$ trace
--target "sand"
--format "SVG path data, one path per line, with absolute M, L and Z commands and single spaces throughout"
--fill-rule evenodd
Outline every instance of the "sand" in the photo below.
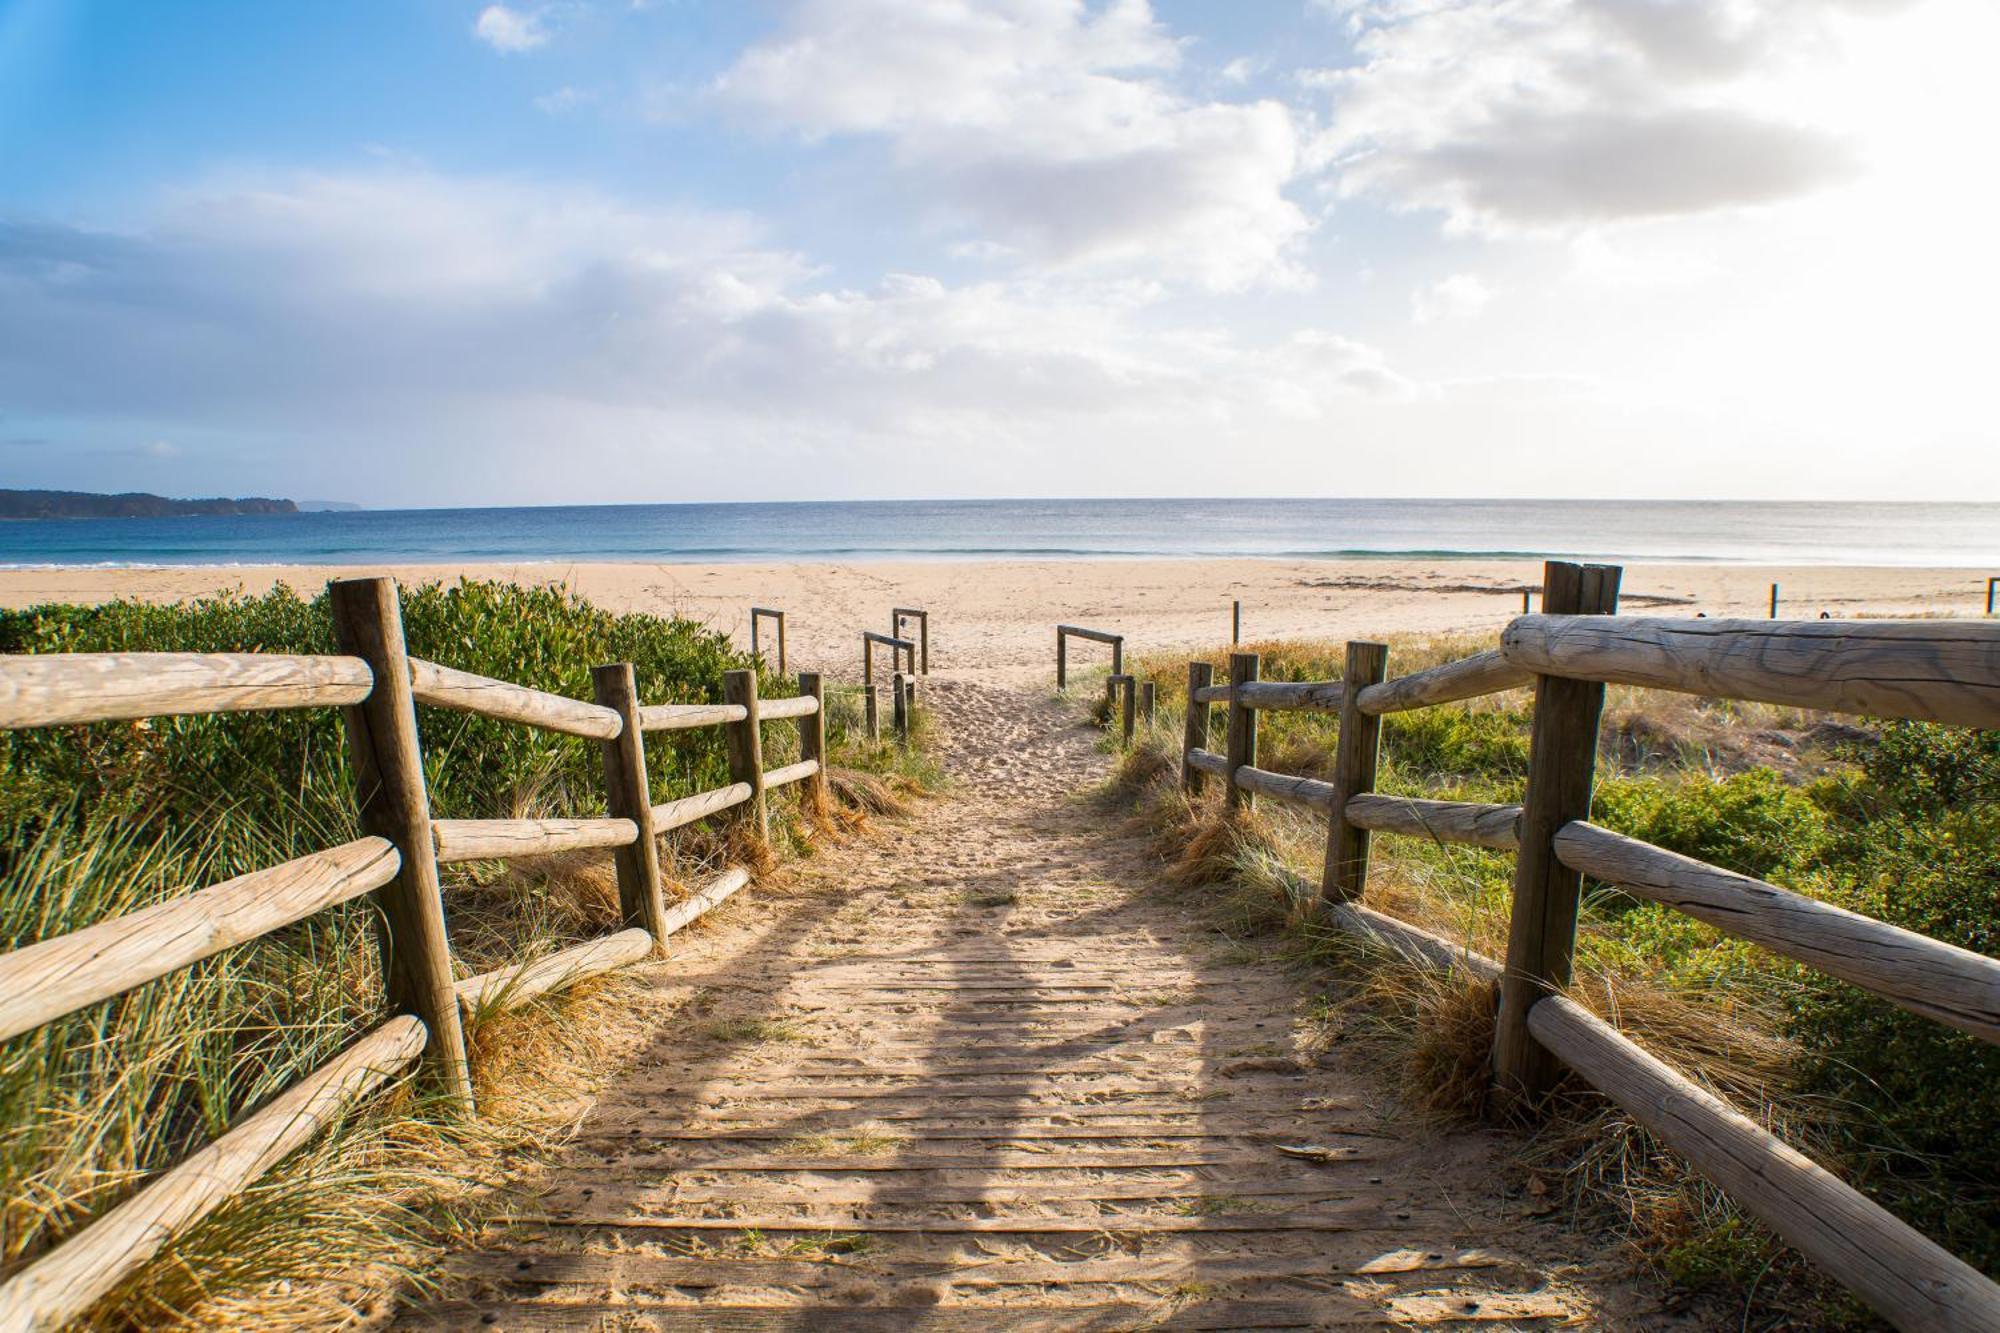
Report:
M 406 582 L 467 577 L 562 583 L 607 608 L 689 614 L 747 643 L 750 604 L 786 610 L 791 666 L 816 666 L 839 677 L 859 672 L 859 631 L 887 629 L 892 606 L 924 607 L 932 613 L 932 669 L 1019 684 L 1053 672 L 1053 627 L 1059 620 L 1123 633 L 1133 651 L 1170 650 L 1227 641 L 1231 600 L 1242 600 L 1245 640 L 1294 637 L 1330 639 L 1495 630 L 1520 609 L 1520 589 L 1539 585 L 1540 565 L 1531 561 L 1367 560 L 1145 560 L 719 564 L 614 563 L 381 566 L 253 566 L 126 569 L 21 569 L 0 571 L 0 607 L 131 598 L 171 602 L 237 587 L 256 594 L 282 581 L 304 591 L 355 573 L 389 573 Z M 1630 613 L 1764 616 L 1772 582 L 1782 585 L 1781 615 L 1981 614 L 1989 570 L 1831 566 L 1781 567 L 1703 564 L 1627 565 L 1623 606 Z M 1102 649 L 1078 644 L 1079 664 Z

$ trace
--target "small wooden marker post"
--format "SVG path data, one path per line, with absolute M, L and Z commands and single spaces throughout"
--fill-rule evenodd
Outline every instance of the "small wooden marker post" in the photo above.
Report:
M 862 687 L 864 706 L 865 732 L 868 740 L 872 742 L 880 742 L 879 702 L 878 687 L 871 683 Z
M 1381 718 L 1363 713 L 1358 704 L 1362 689 L 1385 679 L 1388 657 L 1386 644 L 1352 640 L 1346 645 L 1341 711 L 1336 746 L 1333 802 L 1330 817 L 1322 880 L 1322 897 L 1329 902 L 1349 902 L 1361 899 L 1366 885 L 1370 848 L 1370 832 L 1349 823 L 1345 817 L 1346 803 L 1354 796 L 1373 790 L 1378 761 Z
M 1557 1061 L 1531 1037 L 1527 1025 L 1528 1011 L 1538 1000 L 1570 983 L 1581 875 L 1563 864 L 1555 852 L 1554 835 L 1566 824 L 1589 817 L 1604 684 L 1537 675 L 1527 787 L 1521 816 L 1508 949 L 1501 986 L 1493 1056 L 1496 1090 L 1502 1101 L 1523 1107 L 1542 1098 L 1560 1073 Z M 1618 567 L 1547 563 L 1542 606 L 1551 615 L 1613 614 L 1616 609 L 1621 571 Z
M 1064 629 L 1059 626 L 1056 631 L 1056 684 L 1059 692 L 1067 689 L 1067 635 Z
M 800 694 L 814 699 L 819 705 L 812 713 L 800 716 L 797 721 L 798 725 L 800 759 L 818 762 L 819 769 L 806 780 L 805 798 L 810 809 L 822 809 L 828 798 L 828 779 L 825 771 L 826 753 L 825 695 L 821 673 L 801 671 L 798 678 Z
M 1231 696 L 1227 710 L 1227 799 L 1231 809 L 1254 810 L 1255 794 L 1237 782 L 1237 771 L 1244 766 L 1255 766 L 1257 757 L 1257 713 L 1242 702 L 1242 686 L 1259 679 L 1261 658 L 1257 653 L 1237 653 L 1231 654 L 1230 665 Z
M 1150 679 L 1141 683 L 1139 706 L 1140 716 L 1149 734 L 1153 728 L 1156 704 L 1156 683 Z
M 1995 614 L 1996 602 L 1996 589 L 2000 589 L 2000 575 L 1988 578 L 1986 594 L 1986 613 L 1989 617 Z
M 1134 739 L 1136 718 L 1136 683 L 1134 677 L 1126 673 L 1110 676 L 1107 682 L 1107 701 L 1117 712 L 1121 722 L 1122 743 L 1128 748 Z
M 397 588 L 393 578 L 377 577 L 330 582 L 329 605 L 338 649 L 365 661 L 374 677 L 368 698 L 343 709 L 363 830 L 392 842 L 402 861 L 397 876 L 377 892 L 383 974 L 390 1010 L 415 1014 L 430 1032 L 426 1056 L 447 1099 L 467 1113 L 473 1109 L 473 1093 L 444 913 Z
M 759 618 L 772 618 L 776 622 L 777 644 L 777 656 L 776 673 L 781 676 L 787 674 L 785 612 L 753 606 L 750 611 L 750 631 L 752 656 L 759 656 Z
M 1207 750 L 1209 739 L 1210 705 L 1197 700 L 1198 692 L 1211 686 L 1213 681 L 1213 665 L 1203 661 L 1190 661 L 1188 675 L 1188 699 L 1185 713 L 1182 780 L 1184 790 L 1190 797 L 1198 797 L 1203 789 L 1205 774 L 1188 762 L 1187 755 L 1195 750 Z
M 726 753 L 732 782 L 750 785 L 752 795 L 748 801 L 734 808 L 730 815 L 732 822 L 745 826 L 760 840 L 768 839 L 768 823 L 763 770 L 757 673 L 753 670 L 739 669 L 725 672 L 723 684 L 724 703 L 745 707 L 747 715 L 743 720 L 724 724 Z
M 1531 599 L 1532 595 L 1531 591 L 1527 589 L 1523 589 L 1521 594 L 1522 598 L 1522 614 L 1526 615 L 1531 613 Z
M 909 694 L 906 687 L 904 674 L 897 672 L 892 679 L 893 707 L 893 725 L 897 741 L 901 745 L 907 746 L 909 739 Z
M 1241 600 L 1232 600 L 1232 645 L 1238 645 L 1241 641 Z
M 1769 618 L 1773 620 L 1778 619 L 1779 601 L 1779 584 L 1774 582 L 1770 586 L 1769 609 Z
M 929 674 L 928 647 L 928 610 L 913 608 L 892 608 L 892 636 L 899 639 L 903 637 L 903 620 L 914 618 L 918 623 L 920 664 L 917 656 L 912 659 L 912 672 L 924 675 Z
M 620 735 L 601 742 L 607 790 L 607 814 L 614 818 L 632 819 L 638 830 L 638 839 L 613 851 L 623 925 L 644 927 L 659 946 L 664 944 L 669 934 L 661 884 L 657 843 L 653 832 L 649 783 L 633 664 L 617 663 L 594 667 L 592 674 L 595 702 L 617 712 L 623 724 Z

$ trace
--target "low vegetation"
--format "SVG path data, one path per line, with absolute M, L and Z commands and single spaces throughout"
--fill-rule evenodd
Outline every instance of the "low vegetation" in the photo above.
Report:
M 1578 945 L 1578 995 L 1639 1039 L 1802 1146 L 1946 1246 L 1989 1272 L 2000 1269 L 2000 1051 L 1657 905 L 1587 882 Z M 1613 688 L 1606 704 L 1593 820 L 1617 830 L 1989 955 L 2000 952 L 2000 734 L 1911 723 L 1863 727 L 1799 711 Z M 1485 987 L 1376 957 L 1310 921 L 1324 846 L 1324 821 L 1266 800 L 1247 818 L 1181 796 L 1177 758 L 1185 703 L 1186 659 L 1141 661 L 1162 702 L 1157 728 L 1126 755 L 1116 788 L 1156 829 L 1182 880 L 1227 887 L 1217 905 L 1226 930 L 1288 932 L 1293 948 L 1360 961 L 1346 1032 L 1389 1064 L 1418 1107 L 1449 1118 L 1478 1112 L 1493 1021 Z M 1525 1145 L 1522 1182 L 1530 1197 L 1623 1226 L 1642 1260 L 1681 1285 L 1730 1291 L 1746 1303 L 1746 1324 L 1815 1299 L 1823 1322 L 1866 1321 L 1844 1298 L 1600 1099 L 1580 1093 Z M 1378 789 L 1395 794 L 1478 801 L 1519 801 L 1527 764 L 1531 695 L 1522 691 L 1385 718 Z M 1496 958 L 1504 955 L 1512 854 L 1377 835 L 1369 901 Z M 1260 713 L 1260 767 L 1330 778 L 1336 722 L 1330 714 Z M 1339 644 L 1256 643 L 1265 680 L 1337 679 L 1342 669 Z M 1394 644 L 1391 674 L 1404 674 L 1490 645 L 1448 641 Z
M 33 1258 L 381 1021 L 373 918 L 365 901 L 339 908 L 0 1046 L 0 1273 Z M 352 1296 L 331 1281 L 372 1265 L 395 1270 L 451 1229 L 472 1225 L 502 1160 L 549 1144 L 573 1117 L 576 1097 L 618 1044 L 621 983 L 612 978 L 513 1012 L 469 1016 L 482 1114 L 473 1121 L 442 1118 L 406 1087 L 324 1138 L 165 1251 L 92 1314 L 100 1327 L 214 1326 L 239 1318 L 271 1327 L 326 1318 Z M 0 951 L 45 939 L 208 883 L 358 836 L 339 713 L 320 709 L 0 733 Z M 452 666 L 588 699 L 593 664 L 631 660 L 646 701 L 716 702 L 724 670 L 752 664 L 721 635 L 689 620 L 607 612 L 557 590 L 468 582 L 404 590 L 404 616 L 411 652 Z M 0 651 L 333 651 L 325 601 L 281 590 L 166 607 L 129 603 L 0 613 Z M 463 714 L 421 708 L 427 780 L 438 817 L 601 815 L 603 769 L 596 744 Z M 459 966 L 480 972 L 602 933 L 618 924 L 615 881 L 605 854 L 446 867 L 446 906 Z M 864 741 L 855 710 L 835 691 L 827 709 L 834 803 L 821 811 L 773 800 L 774 850 L 806 855 L 813 832 L 851 830 L 873 813 L 894 813 L 930 776 L 922 753 Z M 655 802 L 724 784 L 727 772 L 719 729 L 695 729 L 647 739 Z M 683 888 L 745 853 L 694 827 L 670 836 L 662 864 Z M 795 759 L 792 727 L 765 728 L 767 766 Z M 796 682 L 767 677 L 766 694 L 794 693 Z

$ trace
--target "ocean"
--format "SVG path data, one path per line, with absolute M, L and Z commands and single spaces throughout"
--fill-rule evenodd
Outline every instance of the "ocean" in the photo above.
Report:
M 783 562 L 897 559 L 1217 557 L 1325 558 L 1565 558 L 1791 564 L 1845 563 L 2000 568 L 2000 503 L 1691 502 L 1377 499 L 1132 499 L 917 501 L 635 505 L 316 512 L 292 515 L 0 522 L 0 565 L 11 567 L 569 561 Z

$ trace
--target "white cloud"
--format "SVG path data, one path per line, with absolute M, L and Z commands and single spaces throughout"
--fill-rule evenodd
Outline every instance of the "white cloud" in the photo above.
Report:
M 1471 318 L 1481 312 L 1495 294 L 1489 284 L 1475 274 L 1458 273 L 1420 287 L 1412 293 L 1411 312 L 1414 323 L 1423 324 L 1446 320 Z
M 515 54 L 539 48 L 549 42 L 550 36 L 547 7 L 519 10 L 500 4 L 491 4 L 481 10 L 472 26 L 475 36 L 502 53 Z
M 1785 104 L 1780 92 L 1790 72 L 1824 58 L 1838 43 L 1843 15 L 1904 7 L 1894 0 L 1340 0 L 1354 35 L 1358 63 L 1314 78 L 1332 97 L 1332 122 L 1316 151 L 1338 161 L 1343 191 L 1379 197 L 1397 207 L 1441 210 L 1457 228 L 1492 232 L 1572 228 L 1621 219 L 1686 215 L 1787 200 L 1848 179 L 1858 166 L 1848 140 Z
M 1290 111 L 1276 102 L 1193 101 L 1172 88 L 1182 51 L 1141 0 L 1115 0 L 1092 11 L 1077 0 L 796 0 L 778 34 L 749 48 L 714 82 L 719 102 L 770 128 L 816 140 L 837 134 L 886 139 L 912 196 L 927 201 L 935 222 L 969 241 L 1007 247 L 1038 263 L 1068 269 L 1144 264 L 1181 281 L 1222 289 L 1301 278 L 1290 252 L 1310 223 L 1284 192 L 1300 168 L 1298 131 Z
M 593 92 L 570 86 L 564 86 L 549 93 L 537 96 L 533 103 L 538 110 L 550 115 L 562 115 L 597 102 L 599 97 Z

